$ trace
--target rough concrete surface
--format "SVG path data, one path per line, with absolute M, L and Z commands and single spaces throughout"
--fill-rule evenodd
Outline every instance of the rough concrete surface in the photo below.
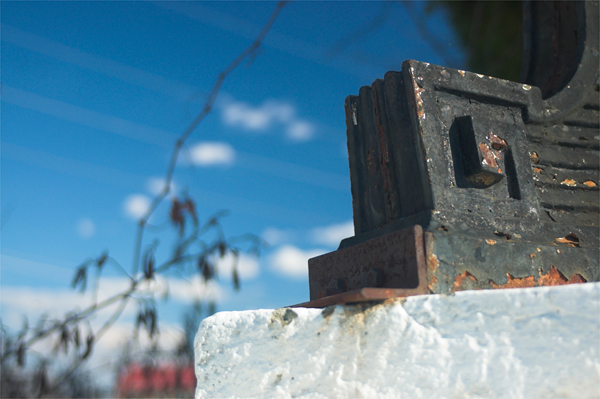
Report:
M 459 292 L 451 296 L 431 295 L 417 296 L 380 303 L 312 309 L 301 308 L 218 313 L 202 322 L 195 340 L 196 373 L 198 380 L 196 398 L 563 398 L 600 398 L 600 282 L 565 286 Z

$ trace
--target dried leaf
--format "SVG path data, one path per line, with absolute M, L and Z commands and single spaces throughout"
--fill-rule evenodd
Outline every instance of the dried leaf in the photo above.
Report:
M 227 249 L 227 244 L 223 241 L 221 240 L 218 244 L 218 249 L 220 257 L 222 258 L 225 256 Z
M 191 216 L 195 226 L 199 225 L 198 224 L 198 219 L 196 211 L 194 202 L 189 198 L 187 198 L 183 205 L 190 215 Z
M 108 251 L 105 251 L 96 261 L 97 267 L 101 269 L 108 258 Z
M 147 279 L 152 279 L 154 275 L 155 263 L 155 259 L 154 254 L 151 248 L 149 248 L 146 252 L 144 258 L 143 265 L 143 269 L 144 277 Z
M 150 338 L 151 338 L 155 337 L 153 336 L 158 333 L 157 324 L 157 319 L 156 310 L 152 308 L 149 312 L 150 324 L 149 330 L 149 334 Z
M 239 291 L 240 287 L 240 282 L 237 268 L 236 266 L 233 270 L 233 275 L 232 277 L 235 291 Z
M 205 282 L 211 280 L 214 276 L 214 270 L 212 265 L 207 261 L 205 257 L 202 256 L 198 258 L 198 266 L 199 270 L 201 273 Z
M 80 343 L 80 338 L 79 327 L 76 326 L 73 333 L 73 341 L 77 349 L 79 349 L 81 342 Z
M 39 390 L 38 395 L 38 397 L 41 397 L 45 395 L 45 394 L 48 390 L 49 386 L 48 379 L 46 373 L 46 367 L 44 363 L 40 368 L 36 377 L 36 386 L 37 384 Z
M 170 212 L 170 219 L 173 224 L 178 230 L 179 236 L 183 235 L 185 224 L 184 216 L 182 212 L 182 205 L 177 198 L 173 198 L 172 204 Z
M 86 343 L 86 349 L 81 358 L 84 360 L 92 353 L 93 346 L 95 338 L 93 334 L 90 333 L 87 338 Z
M 64 326 L 61 331 L 61 334 L 59 342 L 59 348 L 63 348 L 65 355 L 68 351 L 68 347 L 70 336 L 68 329 Z
M 17 350 L 17 363 L 19 367 L 23 367 L 25 364 L 25 354 L 26 348 L 23 342 L 21 342 Z
M 80 290 L 81 292 L 85 292 L 86 286 L 86 277 L 87 267 L 83 264 L 77 271 L 71 285 L 75 290 L 79 284 L 80 286 Z

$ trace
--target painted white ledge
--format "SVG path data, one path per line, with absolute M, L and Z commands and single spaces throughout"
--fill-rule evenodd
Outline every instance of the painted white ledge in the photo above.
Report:
M 198 379 L 197 398 L 533 398 L 600 398 L 600 282 L 567 286 L 459 292 L 451 296 L 429 295 L 391 301 L 375 306 L 340 306 L 321 309 L 284 309 L 218 313 L 202 322 L 195 340 L 196 372 Z

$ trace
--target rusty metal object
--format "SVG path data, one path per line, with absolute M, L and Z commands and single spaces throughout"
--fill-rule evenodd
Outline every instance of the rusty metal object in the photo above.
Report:
M 317 299 L 291 306 L 292 307 L 319 308 L 323 308 L 328 306 L 337 305 L 350 304 L 362 302 L 381 301 L 392 298 L 401 298 L 416 295 L 422 295 L 423 293 L 413 289 L 402 289 L 376 288 L 368 287 L 359 289 Z
M 581 283 L 600 280 L 600 269 L 590 266 L 597 262 L 597 250 L 585 251 L 568 243 L 551 245 L 533 244 L 495 234 L 495 238 L 472 237 L 454 234 L 443 229 L 425 232 L 417 225 L 412 228 L 382 236 L 357 245 L 309 260 L 311 301 L 295 306 L 310 307 L 322 307 L 337 304 L 382 300 L 390 298 L 436 293 L 448 294 L 468 289 L 518 288 Z M 373 265 L 379 265 L 393 277 L 381 284 L 388 287 L 371 287 L 362 280 Z M 326 285 L 333 274 L 336 282 L 341 280 L 343 285 Z M 402 275 L 412 275 L 411 279 L 397 279 Z M 417 275 L 417 283 L 407 284 Z M 340 287 L 352 287 L 348 291 Z
M 321 303 L 356 301 L 387 295 L 411 295 L 417 287 L 432 293 L 451 293 L 459 290 L 542 286 L 600 280 L 599 251 L 599 161 L 598 2 L 556 3 L 529 3 L 525 8 L 525 47 L 523 84 L 414 61 L 405 61 L 401 72 L 388 72 L 383 79 L 360 89 L 358 96 L 348 96 L 345 104 L 355 235 L 342 241 L 338 251 L 308 261 L 311 301 Z M 427 277 L 415 279 L 417 265 L 424 265 Z M 422 245 L 423 263 L 415 258 L 420 249 Z M 376 287 L 381 291 L 364 291 L 364 287 Z
M 367 241 L 351 247 L 310 259 L 309 264 L 310 299 L 314 300 L 348 291 L 353 291 L 364 287 L 404 289 L 412 294 L 419 293 L 427 293 L 427 281 L 425 271 L 425 256 L 423 246 L 423 232 L 421 226 L 417 225 L 410 228 L 397 231 L 376 239 Z

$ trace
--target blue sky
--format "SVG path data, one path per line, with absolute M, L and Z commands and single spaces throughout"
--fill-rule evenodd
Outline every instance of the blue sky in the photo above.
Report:
M 252 42 L 275 7 L 273 2 L 2 2 L 1 204 L 2 218 L 1 253 L 1 321 L 16 329 L 24 313 L 33 319 L 47 310 L 59 316 L 70 309 L 84 306 L 91 299 L 73 292 L 69 285 L 77 266 L 88 257 L 96 257 L 106 249 L 128 269 L 132 259 L 136 220 L 160 185 L 174 141 L 199 110 L 220 71 Z M 344 98 L 392 70 L 399 70 L 404 59 L 448 65 L 419 35 L 403 4 L 371 2 L 295 2 L 285 7 L 254 60 L 244 63 L 227 78 L 214 110 L 189 138 L 187 157 L 180 159 L 173 182 L 176 194 L 186 190 L 197 203 L 201 221 L 222 208 L 231 212 L 222 222 L 228 237 L 250 232 L 261 236 L 271 244 L 259 259 L 244 257 L 241 263 L 242 290 L 234 294 L 228 274 L 224 273 L 210 295 L 218 295 L 218 310 L 276 308 L 309 300 L 307 258 L 334 250 L 342 238 L 353 235 L 350 186 L 343 107 Z M 209 293 L 176 275 L 170 284 L 171 300 L 159 306 L 159 315 L 167 330 L 176 335 L 182 312 L 195 296 Z M 441 9 L 424 17 L 424 4 L 410 3 L 459 64 L 465 57 Z M 107 271 L 101 284 L 104 294 L 116 291 L 124 282 L 122 274 Z M 151 220 L 158 225 L 167 220 L 167 205 L 160 207 Z M 125 332 L 135 314 L 131 309 L 116 330 Z M 162 251 L 170 251 L 169 233 L 160 233 Z M 386 16 L 374 30 L 364 29 L 379 15 Z

